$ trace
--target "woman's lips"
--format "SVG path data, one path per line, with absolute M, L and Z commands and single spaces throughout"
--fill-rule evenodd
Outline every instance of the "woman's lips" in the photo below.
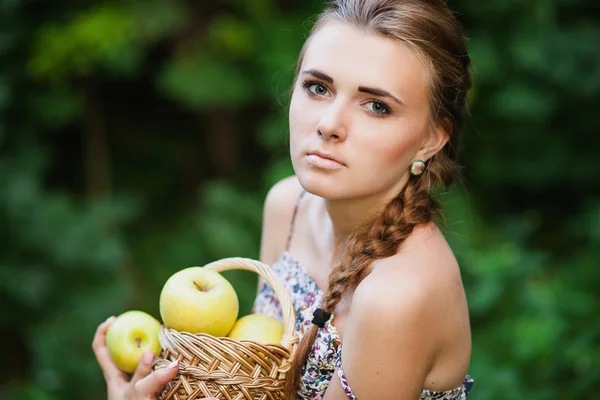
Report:
M 345 165 L 337 161 L 320 155 L 315 153 L 311 153 L 306 156 L 307 161 L 312 165 L 318 168 L 330 170 L 334 170 L 344 168 Z

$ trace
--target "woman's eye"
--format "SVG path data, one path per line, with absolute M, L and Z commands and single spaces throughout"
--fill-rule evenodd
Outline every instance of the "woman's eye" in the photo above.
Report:
M 390 109 L 384 104 L 380 102 L 376 101 L 369 101 L 366 106 L 368 110 L 376 114 L 381 115 L 385 115 L 390 114 Z
M 323 85 L 318 83 L 313 83 L 308 86 L 308 90 L 314 94 L 319 96 L 323 96 L 327 94 L 328 93 L 328 89 Z

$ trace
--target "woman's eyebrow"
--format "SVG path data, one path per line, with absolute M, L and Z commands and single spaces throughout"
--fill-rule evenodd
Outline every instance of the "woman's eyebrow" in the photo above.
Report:
M 320 79 L 330 83 L 333 84 L 334 82 L 333 78 L 322 72 L 314 69 L 310 69 L 310 70 L 303 71 L 302 74 L 312 75 Z
M 369 87 L 359 86 L 358 91 L 361 92 L 370 94 L 381 97 L 387 97 L 392 99 L 404 107 L 404 103 L 396 97 L 394 96 L 390 93 L 382 89 Z
M 381 97 L 386 97 L 390 98 L 399 104 L 404 106 L 403 102 L 389 92 L 382 89 L 376 88 L 371 87 L 359 86 L 357 91 L 370 94 Z M 318 70 L 314 69 L 310 69 L 302 72 L 303 75 L 311 75 L 317 78 L 332 84 L 334 83 L 334 79 L 328 75 Z

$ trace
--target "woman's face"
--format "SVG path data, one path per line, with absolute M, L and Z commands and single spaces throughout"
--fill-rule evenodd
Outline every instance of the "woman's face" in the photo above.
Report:
M 379 196 L 394 197 L 408 180 L 410 163 L 419 159 L 426 161 L 440 147 L 440 135 L 428 135 L 429 109 L 428 71 L 424 63 L 410 50 L 393 39 L 365 33 L 349 25 L 331 21 L 313 35 L 308 44 L 293 93 L 290 108 L 290 147 L 293 166 L 302 186 L 309 192 L 330 200 Z

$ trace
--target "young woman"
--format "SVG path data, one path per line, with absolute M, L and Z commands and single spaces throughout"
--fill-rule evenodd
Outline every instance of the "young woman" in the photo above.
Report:
M 439 211 L 429 192 L 436 184 L 449 185 L 457 177 L 456 152 L 459 131 L 467 105 L 465 96 L 471 86 L 470 61 L 461 29 L 455 17 L 442 0 L 337 0 L 319 17 L 300 54 L 290 108 L 290 149 L 295 175 L 276 184 L 269 192 L 265 204 L 260 260 L 271 265 L 288 286 L 297 314 L 296 328 L 302 338 L 285 398 L 339 400 L 465 399 L 473 380 L 467 375 L 471 352 L 471 338 L 467 304 L 457 261 L 435 221 Z M 93 345 L 105 375 L 110 399 L 153 399 L 162 386 L 176 375 L 177 367 L 150 373 L 150 364 L 143 362 L 130 382 L 110 362 L 103 338 L 110 321 L 100 325 Z M 280 316 L 279 305 L 271 288 L 261 281 L 254 312 Z

